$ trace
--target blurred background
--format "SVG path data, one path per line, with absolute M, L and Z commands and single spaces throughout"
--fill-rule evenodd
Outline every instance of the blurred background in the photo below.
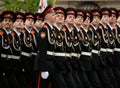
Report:
M 54 7 L 57 6 L 61 6 L 66 8 L 69 7 L 79 8 L 87 10 L 90 10 L 94 8 L 109 7 L 113 7 L 119 9 L 120 9 L 120 0 L 47 0 L 48 4 L 50 4 L 54 6 Z M 0 0 L 0 12 L 1 12 L 5 10 L 9 10 L 18 11 L 26 12 L 28 11 L 37 12 L 38 10 L 40 0 Z

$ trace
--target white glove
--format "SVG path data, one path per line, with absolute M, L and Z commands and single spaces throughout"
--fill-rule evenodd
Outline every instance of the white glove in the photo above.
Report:
M 47 71 L 43 72 L 41 72 L 41 76 L 43 79 L 47 79 L 49 75 L 49 72 Z

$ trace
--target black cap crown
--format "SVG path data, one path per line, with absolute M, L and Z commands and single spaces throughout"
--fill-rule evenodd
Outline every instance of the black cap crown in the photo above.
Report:
M 11 20 L 14 22 L 16 18 L 14 12 L 12 11 L 5 11 L 1 13 L 1 21 L 5 18 L 13 19 Z
M 95 16 L 99 16 L 101 20 L 102 15 L 101 11 L 98 9 L 94 9 L 92 10 L 91 11 L 92 15 Z
M 115 8 L 110 8 L 111 14 L 115 14 L 117 19 L 118 16 L 118 10 Z
M 81 9 L 78 9 L 76 10 L 77 16 L 81 16 L 85 19 L 84 20 L 86 19 L 86 15 L 85 11 Z
M 93 18 L 93 16 L 91 12 L 90 11 L 86 11 L 86 18 L 89 17 L 90 18 L 90 22 L 92 22 Z
M 74 15 L 76 17 L 77 16 L 76 11 L 74 8 L 67 8 L 66 11 L 66 15 Z
M 44 21 L 44 19 L 41 13 L 35 13 L 35 19 L 38 20 Z
M 16 15 L 16 19 L 23 19 L 21 20 L 25 21 L 25 14 L 21 12 L 16 12 L 15 15 Z
M 42 13 L 43 18 L 44 17 L 49 13 L 54 12 L 53 7 L 50 5 L 48 5 Z
M 111 14 L 111 13 L 110 9 L 106 8 L 101 8 L 101 11 L 102 15 L 106 15 L 110 16 Z
M 26 12 L 25 14 L 25 18 L 28 19 L 29 19 L 29 18 L 34 20 L 35 22 L 35 14 L 31 12 Z

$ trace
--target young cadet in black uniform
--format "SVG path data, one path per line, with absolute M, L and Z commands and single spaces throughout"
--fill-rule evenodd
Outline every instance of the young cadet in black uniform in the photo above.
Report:
M 65 10 L 63 7 L 56 7 L 54 8 L 55 14 L 55 21 L 53 25 L 53 29 L 55 33 L 56 38 L 55 51 L 55 61 L 56 65 L 54 77 L 56 78 L 53 78 L 57 81 L 55 82 L 54 82 L 57 86 L 59 88 L 68 88 L 68 87 L 64 79 L 63 74 L 65 70 L 65 66 L 63 65 L 65 61 L 66 61 L 64 57 L 65 57 L 65 55 L 63 49 L 64 48 L 63 43 L 63 38 L 62 37 L 64 36 L 61 36 L 61 30 L 64 24 L 64 21 L 66 16 L 65 13 L 66 15 Z
M 11 43 L 10 44 L 12 51 L 11 58 L 13 58 L 9 60 L 10 64 L 9 64 L 11 68 L 12 72 L 10 73 L 14 73 L 10 76 L 15 75 L 15 78 L 17 82 L 18 83 L 14 82 L 13 83 L 14 87 L 17 88 L 15 87 L 22 88 L 26 88 L 27 86 L 25 85 L 27 85 L 25 77 L 22 71 L 21 64 L 22 66 L 21 61 L 20 55 L 21 53 L 21 44 L 20 33 L 22 28 L 24 28 L 24 25 L 25 17 L 24 13 L 18 12 L 15 13 L 16 17 L 16 20 L 13 25 L 13 29 L 10 34 L 10 39 Z
M 101 69 L 100 62 L 100 50 L 99 52 L 100 48 L 100 41 L 101 35 L 100 37 L 99 32 L 98 34 L 96 30 L 97 30 L 98 23 L 99 23 L 101 18 L 101 14 L 100 10 L 96 9 L 92 10 L 91 12 L 93 16 L 93 19 L 91 23 L 92 24 L 90 24 L 88 29 L 90 30 L 90 35 L 92 39 L 92 52 L 91 50 L 92 54 L 92 56 L 93 60 L 92 58 L 93 62 L 93 67 L 95 71 L 96 69 L 96 71 Z
M 108 30 L 106 25 L 109 21 L 109 17 L 111 14 L 110 10 L 107 8 L 103 8 L 101 9 L 102 15 L 101 21 L 98 25 L 98 29 L 97 30 L 99 33 L 101 37 L 101 43 L 100 56 L 104 64 L 102 65 L 104 70 L 105 70 L 105 71 L 107 75 L 106 76 L 104 75 L 106 78 L 106 80 L 103 80 L 105 84 L 108 84 L 103 86 L 105 86 L 105 88 L 108 87 L 108 88 L 116 85 L 116 80 L 114 76 L 112 71 L 110 70 L 112 69 L 109 69 L 108 63 L 110 63 L 107 59 L 107 48 L 109 47 L 108 36 L 109 38 L 108 34 Z M 111 79 L 112 78 L 114 78 L 115 81 L 113 83 Z M 107 80 L 109 81 L 106 81 Z
M 35 18 L 36 20 L 34 24 L 33 28 L 31 32 L 33 40 L 32 43 L 34 50 L 32 53 L 32 58 L 31 65 L 33 69 L 33 76 L 32 83 L 29 85 L 33 88 L 36 86 L 38 76 L 38 72 L 35 70 L 39 69 L 36 67 L 37 61 L 36 54 L 37 56 L 38 46 L 39 48 L 38 43 L 39 39 L 38 38 L 39 32 L 43 25 L 44 21 L 44 19 L 41 13 L 35 13 Z
M 54 16 L 55 14 L 53 9 L 52 6 L 48 5 L 45 10 L 44 10 L 42 14 L 44 18 L 45 23 L 43 27 L 40 29 L 39 34 L 39 42 L 38 40 L 39 44 L 38 45 L 39 47 L 37 55 L 36 59 L 37 57 L 38 63 L 36 64 L 37 68 L 38 73 L 39 71 L 38 77 L 37 88 L 49 88 L 53 87 L 54 82 L 53 77 L 54 79 L 54 71 L 55 67 L 54 60 L 54 52 L 55 38 L 54 33 L 51 31 L 53 31 L 53 27 L 52 25 L 54 22 Z
M 91 11 L 93 15 L 93 20 L 91 24 L 90 25 L 89 30 L 92 30 L 93 35 L 92 33 L 91 37 L 92 35 L 92 45 L 93 43 L 92 52 L 93 62 L 93 66 L 94 70 L 96 70 L 98 76 L 102 84 L 103 85 L 101 86 L 106 88 L 106 86 L 104 85 L 111 86 L 107 83 L 106 83 L 108 79 L 108 76 L 105 75 L 107 75 L 105 71 L 102 67 L 102 64 L 104 64 L 101 58 L 100 57 L 100 53 L 101 41 L 101 37 L 97 30 L 98 25 L 102 16 L 102 14 L 100 10 L 96 9 Z
M 76 32 L 78 39 L 79 43 L 79 47 L 73 46 L 78 49 L 75 50 L 75 52 L 76 52 L 80 54 L 81 54 L 81 47 L 82 49 L 81 45 L 84 38 L 84 36 L 82 30 L 80 30 L 82 25 L 84 22 L 86 18 L 86 13 L 83 11 L 85 10 L 77 9 L 77 17 L 76 17 L 74 26 L 77 31 L 77 34 Z M 77 71 L 81 81 L 82 81 L 82 84 L 84 88 L 90 88 L 91 86 L 91 85 L 88 79 L 84 69 L 81 65 L 80 62 L 80 56 L 77 60 L 78 65 L 75 67 L 77 67 Z
M 25 73 L 25 76 L 27 80 L 27 84 L 29 84 L 32 77 L 32 72 L 31 61 L 30 63 L 31 59 L 31 51 L 32 53 L 34 49 L 33 48 L 32 43 L 33 39 L 32 41 L 31 31 L 33 28 L 34 23 L 35 19 L 35 17 L 33 13 L 29 12 L 28 12 L 26 13 L 25 14 L 25 18 L 26 18 L 25 22 L 25 26 L 21 31 L 21 36 L 20 34 L 21 42 L 21 60 L 23 68 L 23 72 Z
M 77 63 L 76 62 L 77 60 L 80 56 L 80 51 L 79 53 L 81 46 L 80 48 L 79 41 L 77 35 L 77 30 L 74 26 L 73 23 L 74 25 L 75 19 L 75 18 L 71 18 L 73 19 L 69 18 L 72 16 L 70 15 L 74 15 L 74 17 L 78 16 L 77 15 L 76 11 L 72 8 L 67 8 L 68 11 L 65 12 L 68 12 L 66 20 L 66 24 L 65 25 L 67 29 L 69 31 L 68 35 L 66 30 L 66 36 L 67 37 L 65 41 L 66 41 L 66 48 L 66 52 L 70 53 L 71 58 L 70 56 L 70 58 L 67 58 L 71 60 L 68 60 L 68 64 L 70 64 L 71 72 L 70 72 L 72 75 L 75 82 L 77 86 L 77 88 L 80 88 L 78 87 L 82 88 L 82 86 L 83 88 L 82 83 L 77 72 Z M 72 43 L 72 46 L 69 46 L 69 43 Z M 70 13 L 73 11 L 74 11 L 74 13 Z M 69 49 L 70 47 L 72 49 Z M 69 48 L 67 49 L 68 46 Z M 69 12 L 70 10 L 71 12 Z M 69 22 L 70 21 L 72 22 Z
M 74 8 L 67 8 L 66 11 L 66 15 L 65 24 L 62 29 L 64 38 L 64 43 L 63 43 L 65 55 L 66 62 L 65 60 L 66 70 L 64 74 L 63 73 L 66 82 L 68 86 L 68 87 L 73 88 L 77 88 L 78 86 L 76 83 L 74 78 L 72 74 L 73 70 L 71 64 L 72 59 L 71 61 L 72 57 L 71 58 L 72 47 L 72 42 L 73 36 L 72 35 L 74 27 L 73 26 L 74 21 L 76 16 L 76 12 Z
M 114 55 L 113 49 L 114 49 L 116 45 L 115 42 L 115 36 L 113 28 L 116 23 L 116 20 L 118 16 L 117 9 L 113 8 L 109 8 L 111 12 L 111 16 L 109 18 L 109 23 L 107 23 L 108 32 L 109 38 L 108 37 L 109 47 L 107 49 L 108 55 L 107 60 L 109 61 L 108 66 L 109 66 L 111 71 L 113 74 L 110 74 L 114 76 L 110 76 L 110 80 L 111 78 L 112 82 L 114 82 L 114 84 L 115 88 L 119 88 L 116 86 L 118 86 L 117 79 L 120 80 L 119 73 L 120 73 L 119 70 L 114 67 L 115 64 L 114 61 L 115 60 Z
M 92 20 L 92 16 L 91 12 L 87 11 L 86 12 L 86 20 L 85 20 L 83 25 L 81 26 L 84 26 L 80 29 L 83 31 L 84 35 L 84 39 L 81 45 L 82 48 L 80 60 L 81 62 L 81 64 L 84 68 L 87 75 L 88 79 L 90 82 L 93 88 L 101 88 L 101 84 L 98 78 L 96 71 L 93 69 L 92 64 L 92 56 L 91 52 L 92 48 L 92 42 L 91 44 L 92 40 L 92 38 L 93 37 L 89 36 L 89 31 L 91 30 L 88 30 L 89 25 Z
M 9 34 L 13 23 L 15 20 L 15 16 L 13 11 L 4 11 L 1 15 L 1 20 L 2 28 L 0 30 L 0 40 L 1 42 L 0 47 L 1 51 L 0 56 L 0 66 L 1 70 L 0 77 L 0 81 L 3 87 L 4 88 L 12 88 L 11 84 L 11 78 L 13 78 L 13 76 L 10 76 L 11 70 L 10 72 L 9 65 L 9 59 L 11 59 L 11 56 L 9 56 L 13 53 L 12 52 L 11 48 L 9 44 L 10 44 Z M 12 81 L 15 81 L 14 78 Z

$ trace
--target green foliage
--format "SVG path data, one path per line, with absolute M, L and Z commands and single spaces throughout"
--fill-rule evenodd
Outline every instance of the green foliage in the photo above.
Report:
M 26 12 L 30 11 L 33 12 L 37 12 L 38 11 L 38 7 L 39 3 L 40 0 L 4 0 L 4 5 L 2 6 L 4 6 L 2 10 L 1 8 L 2 12 L 4 10 L 8 10 L 19 11 Z M 54 0 L 48 0 L 48 4 L 53 5 L 53 2 Z M 57 1 L 59 0 L 56 0 Z

